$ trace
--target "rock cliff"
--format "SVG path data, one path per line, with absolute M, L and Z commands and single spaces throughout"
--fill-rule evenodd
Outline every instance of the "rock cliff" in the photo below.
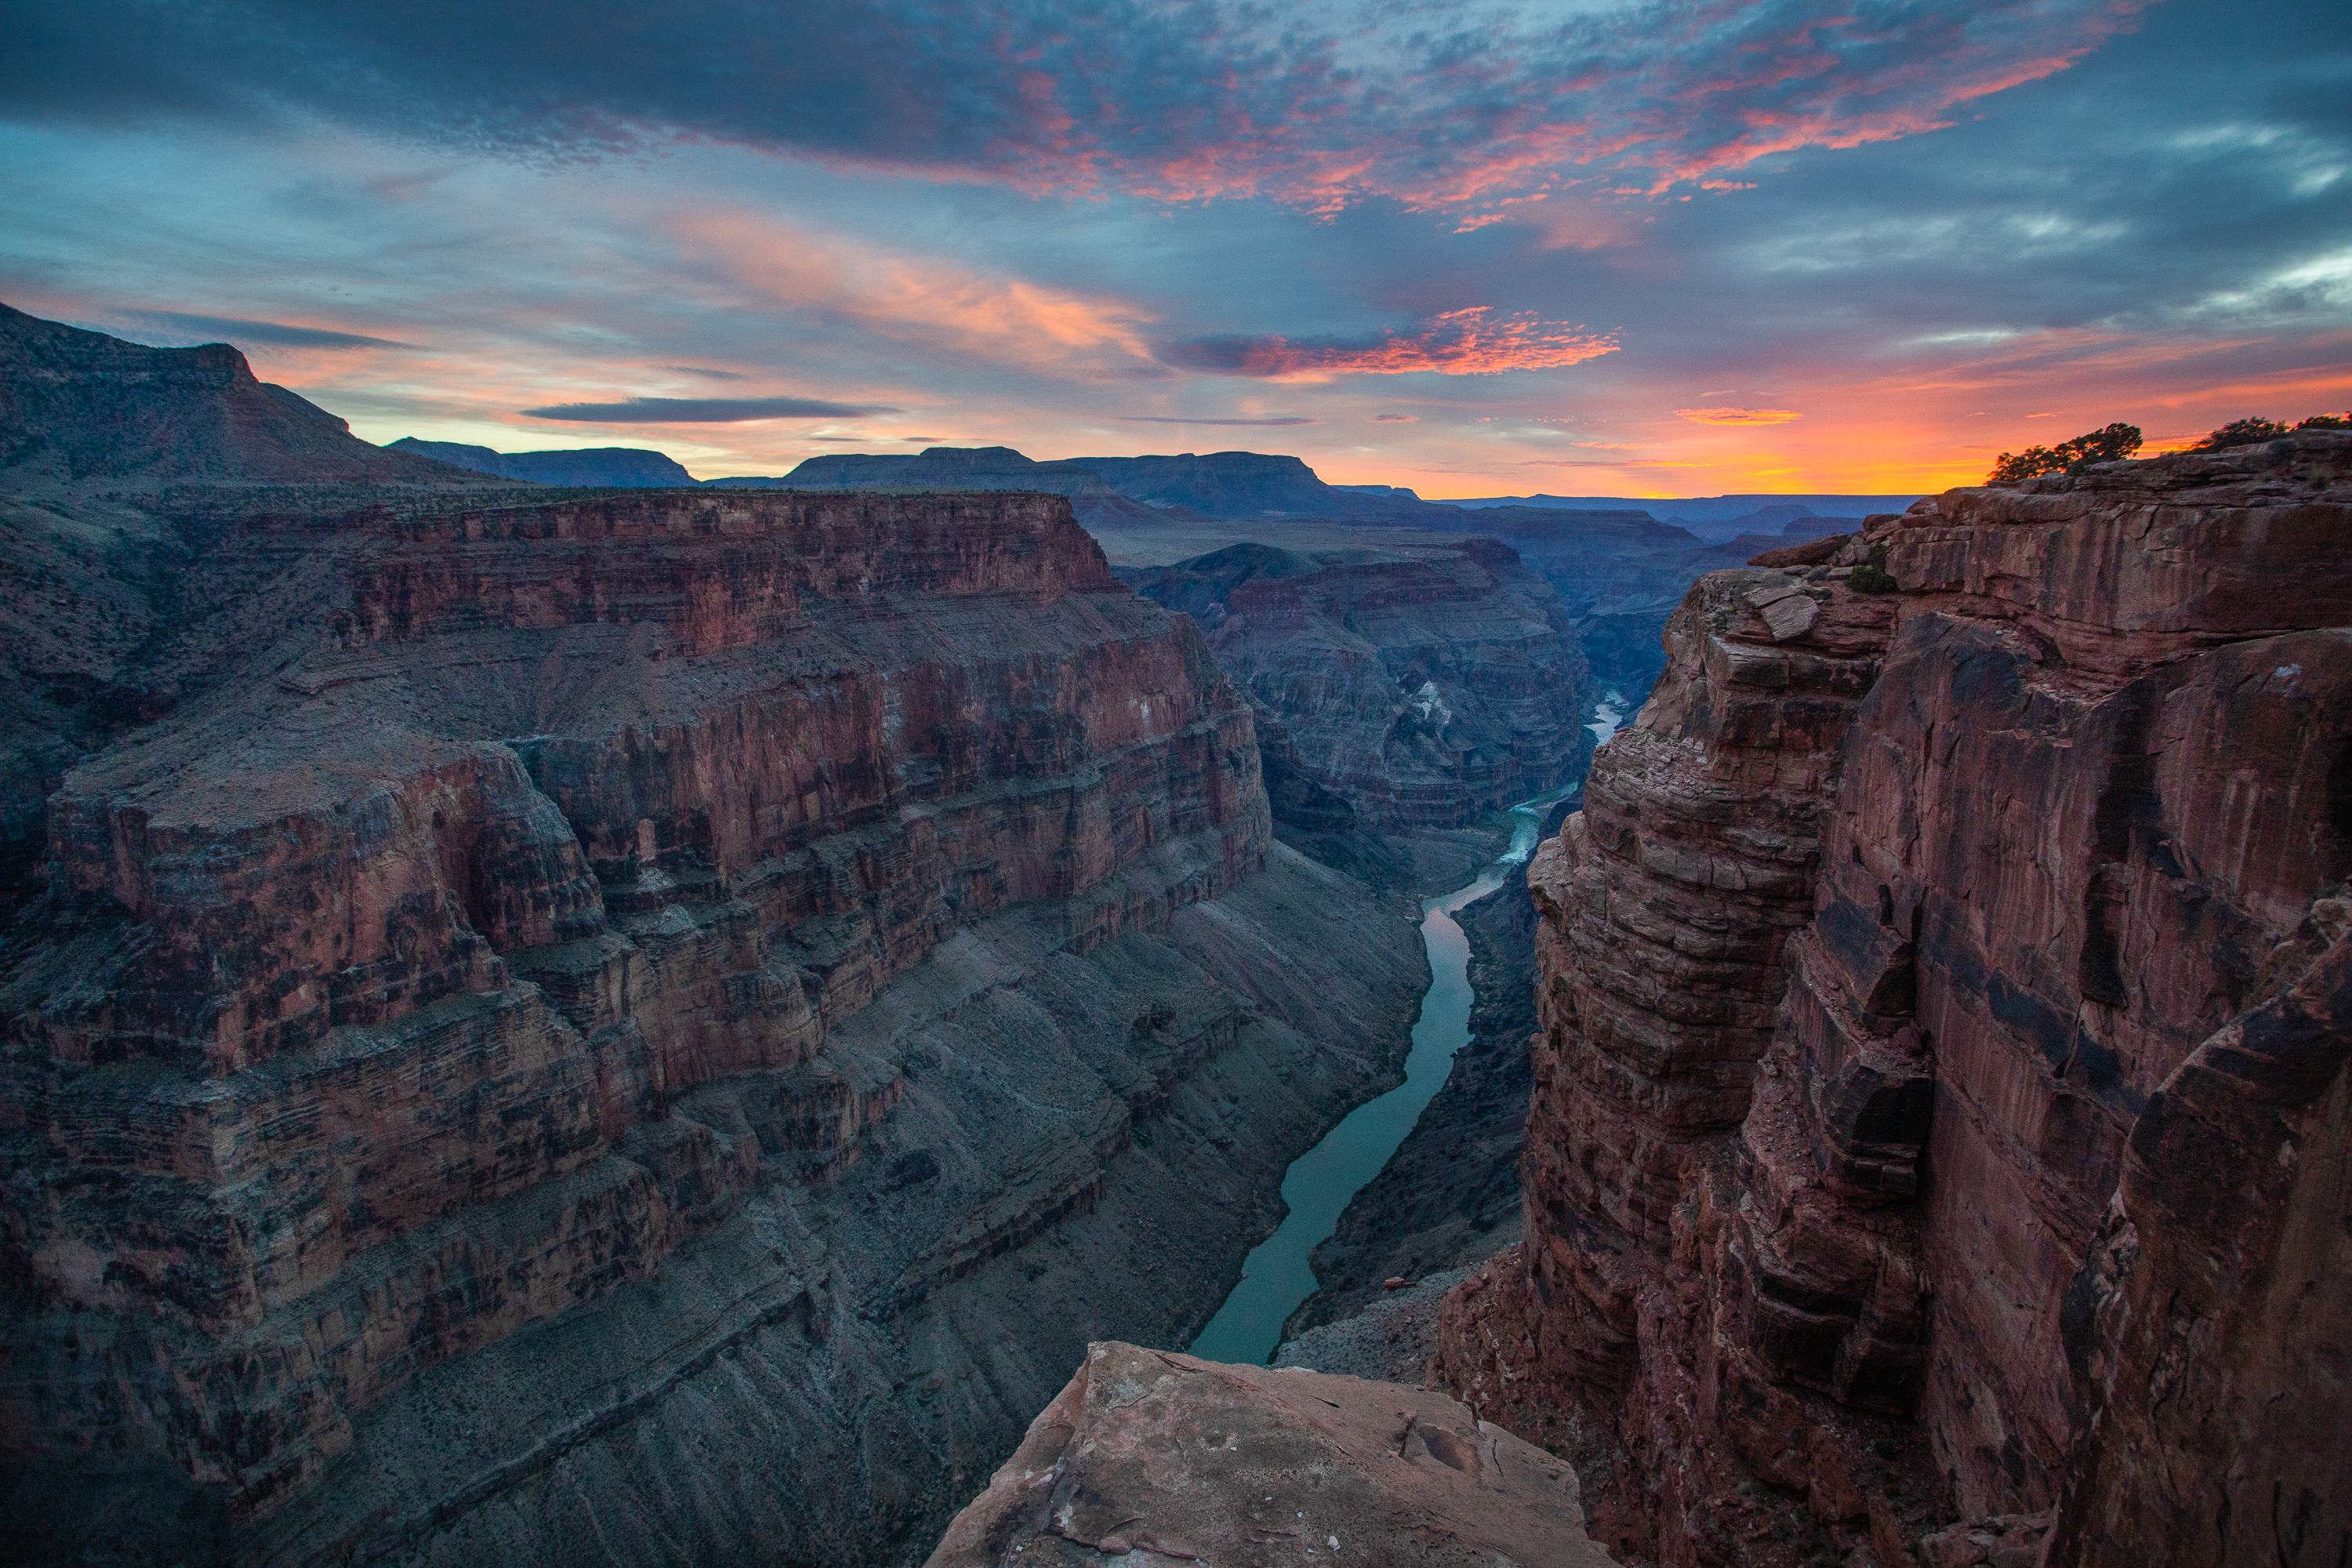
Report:
M 2157 459 L 1927 500 L 1793 565 L 1714 574 L 1690 592 L 1666 630 L 1670 665 L 1636 724 L 1599 753 L 1581 811 L 1536 858 L 1539 1028 L 1524 1175 L 1528 1238 L 1450 1298 L 1442 1331 L 1444 1374 L 1480 1413 L 1575 1454 L 1599 1536 L 1630 1555 L 1687 1563 L 2330 1563 L 2352 1548 L 2345 1268 L 2352 990 L 2344 880 L 2352 868 L 2352 438 L 2311 434 L 2263 447 Z
M 646 448 L 602 447 L 503 453 L 481 446 L 405 437 L 389 443 L 386 449 L 407 452 L 469 470 L 540 484 L 583 488 L 675 488 L 691 486 L 697 482 L 684 467 L 663 452 Z
M 929 1568 L 994 1568 L 1133 1563 L 1298 1563 L 1361 1562 L 1398 1568 L 1604 1568 L 1611 1559 L 1584 1534 L 1575 1477 L 1565 1464 L 1433 1391 L 1305 1371 L 1220 1364 L 1120 1343 L 1097 1343 L 1063 1393 L 1034 1419 L 1021 1447 L 961 1515 L 929 1561 Z
M 1213 1310 L 1290 1159 L 1345 1107 L 1392 1078 L 1422 976 L 1405 922 L 1351 883 L 1272 846 L 1249 713 L 1192 626 L 1122 589 L 1058 498 L 814 496 L 701 490 L 505 504 L 394 500 L 212 519 L 199 672 L 164 713 L 66 758 L 46 802 L 37 901 L 8 930 L 0 989 L 0 1237 L 7 1355 L 0 1378 L 8 1551 L 141 1551 L 195 1540 L 238 1562 L 578 1560 L 583 1553 L 887 1563 L 918 1553 L 1094 1337 L 1179 1340 Z
M 1575 777 L 1589 754 L 1585 666 L 1554 595 L 1495 541 L 1472 538 L 1423 550 L 1360 549 L 1303 552 L 1248 542 L 1160 568 L 1119 568 L 1119 574 L 1152 601 L 1186 613 L 1204 627 L 1219 661 L 1255 709 L 1276 817 L 1306 834 L 1463 825 Z
M 121 485 L 362 481 L 433 487 L 472 482 L 472 476 L 423 458 L 374 447 L 351 436 L 346 423 L 288 389 L 258 382 L 242 353 L 226 343 L 184 349 L 151 348 L 37 318 L 0 304 L 0 491 L 49 489 L 102 479 Z
M 1014 490 L 1063 495 L 1070 499 L 1079 521 L 1090 528 L 1152 526 L 1160 520 L 1154 510 L 1122 494 L 1085 464 L 1071 462 L 1038 462 L 1010 447 L 934 447 L 914 455 L 831 454 L 808 458 L 781 479 L 737 478 L 709 481 L 718 487 L 772 487 L 809 489 Z

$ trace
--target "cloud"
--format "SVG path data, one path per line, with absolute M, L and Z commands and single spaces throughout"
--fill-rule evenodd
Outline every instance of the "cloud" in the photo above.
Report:
M 1286 379 L 1322 379 L 1342 374 L 1386 374 L 1427 372 L 1458 375 L 1564 367 L 1616 351 L 1614 335 L 1591 333 L 1582 327 L 1541 321 L 1531 312 L 1490 320 L 1488 307 L 1471 307 L 1440 314 L 1418 331 L 1384 331 L 1360 338 L 1215 335 L 1160 344 L 1156 352 L 1164 364 L 1210 374 Z
M 1733 407 L 1706 407 L 1674 410 L 1677 416 L 1696 423 L 1722 426 L 1769 426 L 1787 423 L 1803 417 L 1800 412 L 1777 409 L 1748 409 Z
M 1623 469 L 1645 468 L 1654 469 L 1676 469 L 1719 466 L 1697 460 L 1685 461 L 1637 459 L 1619 460 L 1577 459 L 1523 459 L 1520 466 L 1546 466 L 1584 468 Z
M 723 424 L 790 417 L 860 417 L 901 411 L 887 406 L 853 405 L 795 397 L 730 399 L 691 399 L 634 397 L 619 403 L 569 403 L 520 410 L 526 417 L 596 424 Z
M 686 365 L 664 365 L 657 368 L 673 372 L 709 379 L 725 381 L 742 381 L 750 378 L 740 373 Z
M 653 22 L 633 0 L 518 0 L 485 10 L 458 0 L 326 7 L 299 0 L 194 7 L 150 0 L 80 0 L 76 5 L 24 7 L 0 69 L 0 111 L 21 121 L 113 122 L 317 115 L 403 140 L 551 163 L 714 142 L 819 161 L 1075 193 L 1118 187 L 1169 200 L 1265 195 L 1324 212 L 1376 195 L 1430 209 L 1535 189 L 1558 171 L 1600 171 L 1633 192 L 1719 175 L 1798 147 L 1849 148 L 1944 127 L 1958 106 L 2062 70 L 2132 23 L 2144 0 L 2011 0 L 1950 7 L 1901 0 L 1656 0 L 1565 16 L 1538 0 L 1456 7 L 1309 4 L 1268 8 L 1244 0 L 1006 0 L 976 12 L 928 0 L 860 0 L 781 8 L 760 0 L 680 0 Z
M 1184 425 L 1260 426 L 1289 426 L 1316 425 L 1321 421 L 1298 416 L 1192 418 L 1180 416 L 1116 416 L 1123 422 Z
M 205 341 L 239 342 L 285 347 L 334 349 L 412 349 L 416 345 L 379 337 L 277 322 L 166 310 L 141 310 L 116 312 L 121 319 L 153 327 L 175 335 L 202 337 Z
M 1407 415 L 1381 414 L 1370 416 L 1371 422 L 1387 423 L 1403 423 L 1417 422 L 1418 416 Z
M 657 226 L 667 236 L 690 247 L 692 265 L 709 270 L 764 311 L 782 308 L 821 321 L 846 324 L 943 359 L 982 358 L 1051 368 L 1111 370 L 1150 357 L 1140 331 L 1154 312 L 1126 301 L 992 273 L 945 258 L 898 250 L 736 210 L 692 211 L 664 214 Z

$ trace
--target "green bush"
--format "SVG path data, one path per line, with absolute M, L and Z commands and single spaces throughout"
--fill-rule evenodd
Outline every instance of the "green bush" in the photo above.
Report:
M 2118 421 L 2052 447 L 2032 447 L 2020 453 L 2002 452 L 1987 480 L 1987 484 L 2008 484 L 2050 473 L 2080 473 L 2091 464 L 2128 458 L 2139 450 L 2144 441 L 2139 427 Z
M 1886 571 L 1886 551 L 1883 546 L 1872 551 L 1865 562 L 1855 566 L 1848 581 L 1848 586 L 1853 592 L 1863 594 L 1889 594 L 1901 591 L 1898 580 Z
M 2319 414 L 2306 417 L 2292 426 L 2259 416 L 2237 419 L 2212 430 L 2204 440 L 2184 449 L 2189 452 L 2204 452 L 2263 443 L 2302 431 L 2352 429 L 2352 414 Z

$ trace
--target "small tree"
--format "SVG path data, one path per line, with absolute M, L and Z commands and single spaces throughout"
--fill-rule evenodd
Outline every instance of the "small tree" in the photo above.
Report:
M 2213 429 L 2204 440 L 2184 449 L 2189 452 L 2205 452 L 2264 443 L 2303 431 L 2352 429 L 2352 414 L 2319 414 L 2305 417 L 2292 426 L 2260 416 L 2238 419 Z
M 2206 439 L 2189 449 L 2194 451 L 2215 450 L 2263 443 L 2291 434 L 2291 426 L 2265 417 L 2252 416 L 2232 421 L 2212 430 Z
M 2117 422 L 2052 447 L 2033 447 L 2016 454 L 2002 452 L 1985 483 L 1991 485 L 2010 484 L 2053 472 L 2081 473 L 2091 464 L 2128 458 L 2139 450 L 2144 441 L 2140 428 L 2128 424 Z

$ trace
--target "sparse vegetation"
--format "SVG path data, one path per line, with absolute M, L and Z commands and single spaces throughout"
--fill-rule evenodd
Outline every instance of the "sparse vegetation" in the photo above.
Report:
M 2140 449 L 2144 439 L 2139 426 L 2116 422 L 2052 447 L 2032 447 L 2020 453 L 2002 452 L 1987 479 L 1987 484 L 2008 484 L 2051 473 L 2079 473 L 2091 464 L 2129 458 Z
M 2352 413 L 2315 414 L 2291 425 L 2260 416 L 2252 416 L 2232 421 L 2212 430 L 2204 440 L 2184 449 L 2190 452 L 2210 451 L 2263 443 L 2304 431 L 2352 429 Z
M 1861 594 L 1887 594 L 1898 592 L 1900 588 L 1899 581 L 1886 570 L 1887 557 L 1885 549 L 1882 546 L 1872 551 L 1864 562 L 1855 566 L 1848 581 L 1848 586 L 1853 592 Z

